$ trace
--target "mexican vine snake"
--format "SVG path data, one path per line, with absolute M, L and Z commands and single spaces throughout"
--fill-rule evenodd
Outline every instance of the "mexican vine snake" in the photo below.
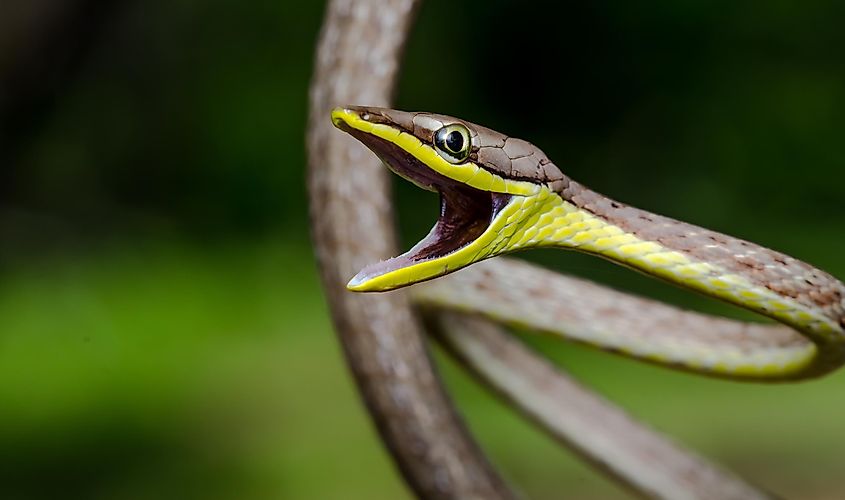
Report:
M 582 313 L 563 318 L 565 334 L 575 340 L 656 363 L 728 378 L 770 380 L 789 380 L 822 375 L 845 363 L 845 285 L 828 274 L 805 263 L 767 248 L 616 202 L 566 177 L 541 150 L 529 143 L 456 118 L 428 113 L 411 113 L 382 108 L 350 106 L 332 111 L 332 122 L 371 149 L 394 172 L 418 186 L 440 194 L 442 213 L 429 234 L 409 251 L 397 257 L 365 267 L 347 285 L 350 290 L 362 292 L 387 291 L 439 277 L 489 258 L 529 248 L 556 247 L 590 253 L 649 275 L 772 318 L 786 327 L 741 323 L 662 309 L 659 304 L 615 294 L 619 306 L 606 308 L 584 302 Z M 537 329 L 553 321 L 543 303 L 543 285 L 515 281 L 509 285 L 514 295 L 485 305 L 457 280 L 441 305 L 478 312 L 508 322 L 507 299 L 536 303 Z M 644 326 L 632 327 L 632 317 L 644 318 Z M 690 327 L 689 321 L 703 318 L 706 322 Z M 696 336 L 685 343 L 683 333 Z M 438 302 L 438 294 L 431 294 L 429 301 Z

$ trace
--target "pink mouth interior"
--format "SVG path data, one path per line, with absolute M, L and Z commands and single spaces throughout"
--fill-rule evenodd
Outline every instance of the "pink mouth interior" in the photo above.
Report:
M 493 218 L 510 199 L 510 195 L 482 191 L 448 178 L 432 170 L 398 146 L 375 136 L 352 129 L 344 129 L 367 146 L 397 174 L 424 189 L 438 192 L 440 196 L 440 216 L 428 235 L 406 252 L 396 257 L 366 266 L 349 283 L 354 286 L 390 272 L 424 261 L 443 257 L 464 247 L 479 237 L 489 226 Z

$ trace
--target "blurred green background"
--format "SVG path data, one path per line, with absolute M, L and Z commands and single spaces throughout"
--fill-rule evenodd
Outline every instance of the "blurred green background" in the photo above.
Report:
M 320 2 L 252 1 L 13 0 L 0 8 L 0 498 L 171 499 L 392 499 L 409 497 L 365 417 L 331 330 L 310 249 L 303 174 L 307 86 L 323 7 Z M 433 0 L 424 4 L 409 46 L 396 107 L 450 113 L 535 142 L 570 176 L 616 199 L 777 248 L 845 277 L 845 140 L 845 37 L 842 2 L 616 1 L 547 3 Z M 550 341 L 527 339 L 579 377 L 648 422 L 765 487 L 790 498 L 841 499 L 845 374 L 796 385 L 752 385 L 697 378 Z M 444 377 L 485 449 L 522 491 L 535 498 L 626 498 L 624 494 L 528 426 L 438 353 Z M 563 252 L 537 251 L 523 256 L 555 268 L 699 310 L 741 317 L 746 315 L 598 261 Z M 423 235 L 436 217 L 436 198 L 398 181 L 395 189 L 405 246 Z

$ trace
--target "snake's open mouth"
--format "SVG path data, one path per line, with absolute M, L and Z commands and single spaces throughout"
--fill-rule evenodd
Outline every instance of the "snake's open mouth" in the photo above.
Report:
M 427 236 L 402 255 L 365 267 L 348 284 L 349 289 L 361 288 L 363 284 L 383 275 L 420 263 L 441 258 L 463 248 L 477 239 L 487 230 L 493 220 L 510 199 L 511 195 L 479 190 L 439 174 L 397 145 L 374 135 L 349 127 L 338 125 L 344 130 L 366 145 L 395 173 L 422 188 L 440 193 L 440 216 Z

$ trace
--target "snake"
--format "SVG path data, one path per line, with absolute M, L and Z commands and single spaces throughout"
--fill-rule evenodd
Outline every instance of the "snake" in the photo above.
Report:
M 712 321 L 714 343 L 697 343 L 692 350 L 681 341 L 668 348 L 651 347 L 648 336 L 578 325 L 568 325 L 574 339 L 636 358 L 720 377 L 769 381 L 787 381 L 821 376 L 845 364 L 845 285 L 833 276 L 802 261 L 766 247 L 634 207 L 602 195 L 568 177 L 539 148 L 530 143 L 454 117 L 426 112 L 409 112 L 369 106 L 343 106 L 331 111 L 332 124 L 370 149 L 391 171 L 422 189 L 440 194 L 440 215 L 429 233 L 407 252 L 365 267 L 346 284 L 352 292 L 385 292 L 439 278 L 494 257 L 535 248 L 558 248 L 590 254 L 658 279 L 753 312 L 783 325 Z M 543 285 L 510 299 L 537 303 L 537 316 L 554 306 L 542 302 Z M 658 314 L 649 321 L 657 328 L 684 326 Z M 645 301 L 632 312 L 644 317 L 660 309 Z

